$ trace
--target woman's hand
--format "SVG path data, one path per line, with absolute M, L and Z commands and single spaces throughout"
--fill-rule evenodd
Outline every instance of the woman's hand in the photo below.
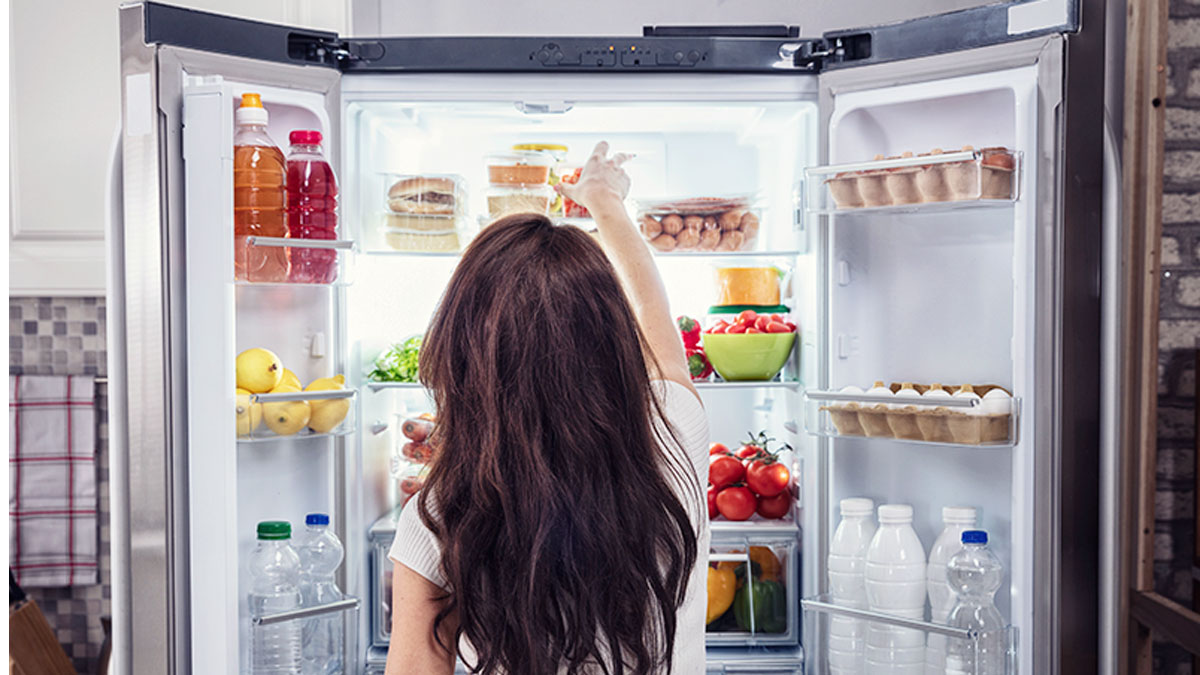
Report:
M 578 182 L 574 184 L 558 183 L 555 187 L 557 191 L 592 212 L 601 211 L 613 205 L 621 206 L 628 194 L 630 186 L 630 178 L 620 166 L 633 156 L 622 152 L 608 158 L 609 146 L 607 142 L 601 141 L 595 147 L 592 154 L 584 165 Z

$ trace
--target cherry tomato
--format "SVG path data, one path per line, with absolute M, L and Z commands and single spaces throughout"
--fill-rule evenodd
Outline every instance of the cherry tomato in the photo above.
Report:
M 710 444 L 709 455 L 722 454 L 729 454 L 729 449 L 723 444 L 718 442 L 714 442 Z
M 736 457 L 726 454 L 724 455 L 714 455 L 710 457 L 709 482 L 719 489 L 742 480 L 745 474 L 745 467 Z
M 757 320 L 757 313 L 752 310 L 745 310 L 737 315 L 736 321 L 739 323 L 751 323 Z
M 757 507 L 756 498 L 749 488 L 740 485 L 720 490 L 716 497 L 716 503 L 719 513 L 731 521 L 741 521 L 746 520 L 752 516 Z
M 765 332 L 753 327 L 752 327 L 745 329 L 745 333 L 750 334 L 762 334 Z
M 784 517 L 789 511 L 791 500 L 791 495 L 787 492 L 783 492 L 772 497 L 760 497 L 757 502 L 757 513 L 765 518 L 772 519 L 776 519 Z M 710 496 L 710 514 L 712 510 L 712 497 Z M 710 495 L 712 491 L 710 487 Z
M 708 512 L 710 519 L 716 518 L 718 514 L 717 497 L 719 491 L 715 486 L 709 485 L 707 493 Z
M 773 497 L 783 492 L 788 488 L 790 481 L 790 472 L 782 463 L 775 461 L 774 457 L 769 456 L 755 460 L 746 467 L 746 481 L 749 488 L 762 497 Z
M 754 327 L 760 331 L 767 332 L 766 328 L 771 321 L 770 317 L 766 315 L 759 315 L 755 321 Z
M 792 322 L 784 322 L 787 327 L 788 327 L 789 331 L 794 332 L 796 329 L 796 324 Z
M 739 334 L 747 332 L 746 326 L 739 324 L 735 324 L 728 326 L 725 332 L 729 334 Z
M 779 322 L 781 323 L 785 321 L 779 314 L 774 314 L 770 315 L 770 320 L 774 322 Z
M 789 329 L 787 325 L 781 322 L 771 321 L 766 326 L 765 332 L 770 333 L 785 333 L 792 332 L 792 329 Z
M 742 445 L 735 453 L 739 459 L 745 460 L 757 458 L 764 451 L 761 446 L 747 443 Z
M 722 334 L 727 331 L 728 325 L 723 326 L 716 326 L 712 328 L 707 331 L 708 334 Z

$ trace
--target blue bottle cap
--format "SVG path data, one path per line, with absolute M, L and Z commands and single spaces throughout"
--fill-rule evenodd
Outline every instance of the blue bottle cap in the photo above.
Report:
M 961 542 L 964 544 L 987 544 L 988 538 L 986 531 L 980 530 L 967 530 L 962 533 Z
M 329 525 L 329 517 L 327 514 L 319 513 L 311 513 L 306 516 L 306 525 Z

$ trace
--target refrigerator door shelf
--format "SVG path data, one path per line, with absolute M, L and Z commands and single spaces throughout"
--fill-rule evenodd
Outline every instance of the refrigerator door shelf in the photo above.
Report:
M 240 286 L 269 286 L 276 287 L 305 286 L 310 287 L 315 286 L 334 287 L 351 285 L 353 277 L 353 259 L 357 249 L 356 243 L 349 240 L 327 240 L 250 236 L 246 238 L 246 246 L 242 251 L 248 259 L 253 258 L 260 251 L 276 248 L 283 248 L 292 262 L 292 277 L 285 282 L 262 280 L 256 279 L 252 273 L 248 279 L 239 279 L 235 283 Z M 305 257 L 312 257 L 319 254 L 324 259 L 321 264 L 333 263 L 329 280 L 313 280 L 299 277 L 296 263 Z M 243 265 L 242 269 L 251 269 L 252 265 Z
M 301 608 L 252 618 L 251 621 L 252 625 L 267 625 L 289 621 L 310 618 L 327 614 L 352 611 L 357 612 L 360 605 L 359 599 L 354 597 L 347 597 L 341 600 L 326 604 Z
M 819 653 L 821 662 L 827 661 L 827 644 L 820 644 L 815 651 L 817 627 L 821 627 L 821 635 L 829 635 L 829 621 L 834 617 L 850 620 L 865 621 L 872 627 L 890 626 L 894 636 L 899 632 L 925 633 L 916 637 L 916 641 L 925 646 L 927 640 L 931 645 L 938 641 L 947 646 L 954 641 L 963 641 L 966 653 L 976 653 L 982 641 L 987 639 L 987 635 L 976 631 L 939 624 L 922 620 L 895 616 L 875 611 L 839 606 L 827 595 L 820 595 L 801 600 L 805 618 L 807 643 L 810 653 Z M 1014 675 L 1017 671 L 1017 628 L 1010 625 L 1003 628 L 1002 643 L 1004 665 L 1003 672 L 1007 675 Z
M 818 436 L 888 440 L 961 447 L 970 446 L 1010 447 L 1016 444 L 1020 399 L 1013 397 L 1005 400 L 1007 410 L 989 407 L 980 399 L 941 398 L 930 404 L 921 398 L 912 399 L 823 391 L 806 391 L 805 396 L 805 428 L 810 434 Z
M 357 390 L 353 389 L 256 394 L 249 395 L 249 406 L 261 406 L 256 413 L 239 411 L 238 443 L 252 443 L 302 439 L 339 437 L 354 433 L 357 427 Z M 267 418 L 273 415 L 273 422 L 268 426 Z
M 998 147 L 981 150 L 970 150 L 816 167 L 805 169 L 805 204 L 809 213 L 822 214 L 923 212 L 969 208 L 991 208 L 1011 206 L 1019 197 L 1021 153 L 1011 149 Z
M 754 569 L 749 583 L 744 582 L 737 592 L 730 608 L 706 626 L 706 646 L 711 647 L 793 646 L 798 644 L 800 631 L 798 627 L 800 586 L 800 552 L 794 528 L 790 536 L 766 536 L 714 537 L 709 558 L 710 567 L 727 569 L 744 578 L 746 569 Z M 767 606 L 755 607 L 755 602 L 769 602 Z M 764 586 L 757 591 L 752 588 L 756 582 Z

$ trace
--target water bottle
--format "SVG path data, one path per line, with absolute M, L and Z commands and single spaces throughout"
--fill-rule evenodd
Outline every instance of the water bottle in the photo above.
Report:
M 925 550 L 912 527 L 913 511 L 911 505 L 889 504 L 878 507 L 879 527 L 868 546 L 865 568 L 865 586 L 869 610 L 919 620 L 923 620 L 926 590 L 926 567 Z M 925 637 L 922 631 L 873 622 L 868 624 L 865 654 L 866 671 L 874 675 L 924 675 Z
M 947 673 L 952 659 L 963 664 L 961 670 L 978 675 L 1004 675 L 1006 663 L 1006 642 L 1005 623 L 994 604 L 994 595 L 1001 585 L 1003 577 L 1003 569 L 1000 562 L 987 546 L 987 532 L 980 530 L 966 530 L 962 534 L 963 549 L 953 556 L 947 564 L 947 578 L 957 597 L 957 601 L 949 616 L 947 625 L 979 631 L 978 645 L 974 645 L 968 640 L 948 639 Z
M 251 617 L 258 617 L 298 609 L 301 605 L 301 595 L 299 589 L 299 558 L 290 545 L 291 525 L 284 521 L 263 521 L 257 525 L 257 543 L 249 558 L 249 570 L 252 577 L 252 586 L 249 598 Z M 301 625 L 295 620 L 265 625 L 252 626 L 252 637 L 250 649 L 250 672 L 254 675 L 299 675 L 301 671 Z
M 961 537 L 963 531 L 975 528 L 977 515 L 976 508 L 948 506 L 941 509 L 944 528 L 929 551 L 926 578 L 932 623 L 945 624 L 955 602 L 955 595 L 946 580 L 946 562 L 962 548 Z M 938 634 L 929 634 L 927 638 L 926 655 L 926 675 L 943 675 L 945 668 L 946 636 Z
M 876 531 L 873 500 L 865 498 L 847 498 L 840 501 L 842 519 L 831 540 L 827 566 L 830 596 L 834 604 L 865 610 L 867 603 L 864 574 L 866 551 Z M 865 672 L 864 654 L 866 633 L 865 621 L 835 615 L 831 619 L 828 641 L 829 675 L 858 675 Z
M 299 551 L 301 567 L 301 590 L 303 606 L 308 607 L 328 604 L 343 599 L 343 593 L 337 588 L 333 575 L 344 558 L 344 549 L 337 537 L 329 529 L 329 518 L 327 514 L 313 513 L 306 516 L 307 532 Z M 344 673 L 343 652 L 343 616 L 340 612 L 321 615 L 305 620 L 303 624 L 303 675 L 331 675 Z

